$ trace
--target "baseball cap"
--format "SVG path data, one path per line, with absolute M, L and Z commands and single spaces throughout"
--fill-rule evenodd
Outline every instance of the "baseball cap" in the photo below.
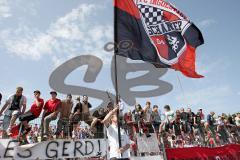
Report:
M 67 97 L 72 97 L 72 95 L 71 94 L 67 94 Z
M 34 93 L 36 93 L 41 94 L 41 93 L 39 90 L 35 90 Z
M 56 94 L 57 96 L 57 92 L 55 91 L 51 91 L 50 94 Z

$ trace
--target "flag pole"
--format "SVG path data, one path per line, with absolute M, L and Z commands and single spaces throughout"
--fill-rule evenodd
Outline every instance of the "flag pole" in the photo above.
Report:
M 119 100 L 119 94 L 118 85 L 117 68 L 117 56 L 118 48 L 116 44 L 117 40 L 118 40 L 117 36 L 118 32 L 117 23 L 117 10 L 115 6 L 117 2 L 117 0 L 114 0 L 114 28 L 114 45 L 115 43 L 114 48 L 114 69 L 115 83 L 116 99 L 116 104 L 118 104 Z M 117 112 L 118 131 L 118 136 L 119 148 L 123 147 L 122 146 L 121 142 L 120 125 L 119 110 Z

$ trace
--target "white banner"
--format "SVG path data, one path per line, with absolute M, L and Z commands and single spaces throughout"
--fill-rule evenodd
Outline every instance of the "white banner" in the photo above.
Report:
M 163 160 L 163 157 L 159 155 L 155 156 L 151 156 L 139 157 L 131 157 L 131 160 Z
M 70 158 L 93 157 L 100 156 L 102 157 L 106 155 L 107 150 L 107 146 L 106 140 L 102 139 L 98 139 L 72 140 L 56 140 L 41 142 L 42 143 L 31 144 L 20 146 L 19 147 L 17 141 L 6 139 L 2 139 L 0 142 L 0 159 L 19 159 L 17 160 L 26 159 L 32 160 L 37 159 L 51 159 L 66 158 Z
M 156 152 L 160 152 L 158 144 L 158 142 L 156 134 L 155 133 L 150 135 L 152 136 L 147 138 L 145 134 L 141 136 L 138 133 L 137 138 L 138 146 L 138 150 L 140 153 L 149 152 L 149 153 Z

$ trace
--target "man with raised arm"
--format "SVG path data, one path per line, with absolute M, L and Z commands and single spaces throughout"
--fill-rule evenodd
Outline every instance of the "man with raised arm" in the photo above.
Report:
M 39 117 L 40 113 L 41 114 L 44 103 L 44 100 L 40 97 L 41 93 L 39 90 L 35 90 L 34 93 L 34 101 L 29 110 L 23 114 L 19 117 L 19 121 L 21 122 L 23 126 L 22 126 L 24 130 L 22 130 L 22 135 L 23 141 L 20 143 L 27 143 L 26 137 L 27 133 L 31 131 L 31 125 L 30 127 L 29 122 Z
M 9 97 L 4 105 L 0 111 L 0 115 L 1 117 L 3 112 L 4 112 L 3 127 L 3 137 L 6 138 L 8 133 L 8 135 L 11 135 L 11 129 L 15 123 L 16 119 L 25 112 L 26 108 L 26 98 L 23 94 L 23 88 L 21 87 L 17 87 L 16 89 L 16 93 L 13 95 L 9 96 Z
M 110 156 L 110 160 L 129 160 L 130 156 L 129 150 L 130 146 L 130 142 L 129 138 L 126 133 L 123 129 L 120 129 L 121 137 L 121 141 L 122 147 L 119 148 L 118 130 L 118 126 L 117 111 L 119 108 L 118 106 L 108 113 L 102 122 L 107 128 L 107 133 L 108 141 L 110 148 L 109 154 Z

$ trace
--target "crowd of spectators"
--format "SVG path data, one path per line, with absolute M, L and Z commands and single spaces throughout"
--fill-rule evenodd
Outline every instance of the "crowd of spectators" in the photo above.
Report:
M 137 133 L 141 134 L 146 134 L 146 138 L 150 136 L 149 133 L 155 133 L 158 139 L 160 144 L 162 138 L 165 147 L 170 148 L 201 146 L 208 147 L 214 147 L 232 143 L 240 143 L 240 112 L 232 115 L 227 115 L 223 112 L 221 115 L 217 115 L 213 112 L 205 115 L 202 108 L 199 108 L 195 114 L 190 108 L 185 109 L 185 108 L 176 109 L 174 112 L 169 105 L 165 105 L 162 114 L 157 105 L 153 105 L 151 108 L 151 103 L 147 102 L 145 107 L 143 107 L 139 104 L 136 105 L 134 110 L 130 111 L 125 114 L 124 118 L 126 129 L 130 136 L 134 141 Z
M 17 137 L 23 144 L 28 143 L 34 143 L 57 138 L 70 139 L 103 138 L 105 138 L 104 125 L 103 121 L 107 114 L 115 108 L 112 100 L 106 107 L 98 109 L 91 114 L 90 110 L 92 107 L 87 95 L 82 96 L 82 102 L 80 96 L 76 97 L 75 104 L 71 94 L 68 94 L 64 100 L 57 99 L 57 92 L 53 91 L 50 92 L 51 98 L 44 103 L 44 99 L 40 98 L 41 92 L 37 90 L 34 91 L 34 101 L 29 110 L 25 112 L 27 104 L 26 98 L 23 94 L 23 87 L 18 87 L 15 94 L 11 95 L 3 105 L 0 111 L 0 116 L 5 115 L 1 123 L 2 131 L 1 129 L 2 138 L 7 138 L 12 137 L 15 128 L 20 131 Z M 169 105 L 164 106 L 162 112 L 159 106 L 153 105 L 148 100 L 144 106 L 137 104 L 125 113 L 123 111 L 123 102 L 119 101 L 118 105 L 120 112 L 120 122 L 121 126 L 129 137 L 132 143 L 132 150 L 135 150 L 136 136 L 146 136 L 146 138 L 153 136 L 157 136 L 159 147 L 163 144 L 167 148 L 189 147 L 196 146 L 203 146 L 212 147 L 219 146 L 231 143 L 240 143 L 240 113 L 229 115 L 224 114 L 216 115 L 213 111 L 208 114 L 204 113 L 203 108 L 199 108 L 195 114 L 190 108 L 180 108 L 173 111 Z M 2 98 L 1 93 L 0 98 Z

